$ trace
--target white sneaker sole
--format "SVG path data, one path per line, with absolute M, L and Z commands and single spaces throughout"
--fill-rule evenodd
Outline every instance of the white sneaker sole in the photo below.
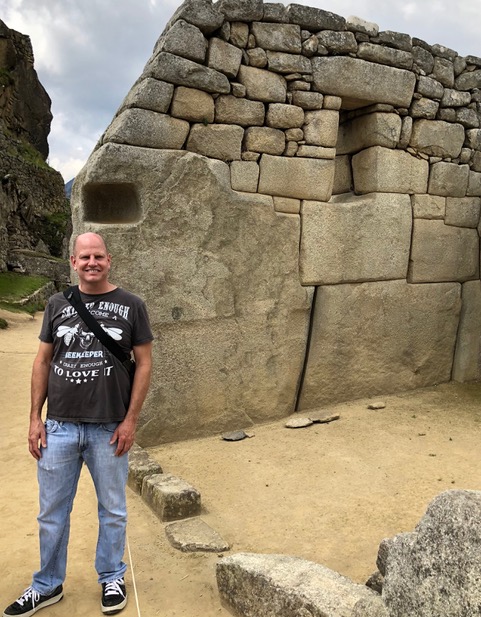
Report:
M 112 615 L 124 609 L 127 603 L 127 597 L 125 597 L 123 601 L 120 603 L 114 606 L 105 606 L 101 603 L 101 608 L 102 612 L 106 615 Z

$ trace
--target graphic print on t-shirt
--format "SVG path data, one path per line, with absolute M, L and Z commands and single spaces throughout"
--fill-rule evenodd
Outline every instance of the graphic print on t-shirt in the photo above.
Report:
M 76 310 L 70 305 L 62 310 L 61 319 L 67 321 L 70 325 L 60 325 L 56 331 L 56 337 L 63 340 L 61 358 L 53 367 L 55 375 L 78 385 L 92 381 L 101 376 L 109 377 L 113 367 L 110 353 L 103 347 L 95 336 L 78 316 Z M 121 341 L 124 330 L 116 325 L 121 325 L 120 320 L 128 318 L 130 307 L 116 303 L 106 302 L 100 302 L 94 309 L 95 303 L 87 303 L 85 307 L 97 318 L 102 329 L 116 341 Z M 107 321 L 109 326 L 102 322 L 99 317 Z M 74 319 L 78 319 L 77 323 L 72 323 Z M 116 326 L 110 325 L 114 321 Z

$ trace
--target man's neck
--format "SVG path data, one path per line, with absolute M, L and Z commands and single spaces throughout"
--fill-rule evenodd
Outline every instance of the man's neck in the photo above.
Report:
M 96 284 L 97 283 L 91 284 L 83 282 L 79 282 L 79 290 L 83 293 L 90 295 L 100 295 L 114 290 L 117 287 L 109 282 L 104 282 L 100 285 Z

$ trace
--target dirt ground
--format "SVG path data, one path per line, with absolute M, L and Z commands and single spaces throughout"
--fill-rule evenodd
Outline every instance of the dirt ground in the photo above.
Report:
M 382 538 L 413 529 L 433 497 L 444 490 L 462 488 L 481 490 L 481 458 L 479 454 L 481 411 L 481 384 L 447 384 L 383 398 L 387 408 L 377 411 L 367 410 L 368 399 L 328 407 L 342 416 L 335 422 L 302 429 L 285 429 L 282 420 L 253 428 L 254 438 L 228 443 L 216 437 L 161 446 L 150 451 L 165 471 L 184 478 L 201 492 L 203 505 L 202 519 L 223 536 L 234 552 L 285 553 L 321 563 L 361 583 L 375 570 L 377 548 Z M 36 523 L 37 503 L 35 464 L 26 447 L 31 362 L 37 349 L 41 317 L 7 315 L 11 327 L 0 332 L 1 401 L 0 476 L 0 552 L 1 556 L 0 609 L 7 605 L 29 584 L 32 570 L 39 566 Z M 215 563 L 223 557 L 216 554 L 185 554 L 172 548 L 165 537 L 163 525 L 137 495 L 129 490 L 129 549 L 125 559 L 131 566 L 127 579 L 130 598 L 124 616 L 209 617 L 230 615 L 219 603 L 215 578 Z M 83 472 L 73 513 L 68 571 L 64 601 L 45 610 L 51 617 L 100 615 L 99 594 L 93 562 L 97 532 L 96 503 L 89 475 Z

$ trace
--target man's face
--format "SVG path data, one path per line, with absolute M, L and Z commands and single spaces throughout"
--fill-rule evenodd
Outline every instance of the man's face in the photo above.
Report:
M 111 259 L 101 238 L 93 234 L 85 234 L 78 237 L 75 248 L 74 254 L 71 258 L 71 262 L 78 275 L 80 281 L 90 285 L 95 284 L 101 284 L 106 282 L 109 274 Z

